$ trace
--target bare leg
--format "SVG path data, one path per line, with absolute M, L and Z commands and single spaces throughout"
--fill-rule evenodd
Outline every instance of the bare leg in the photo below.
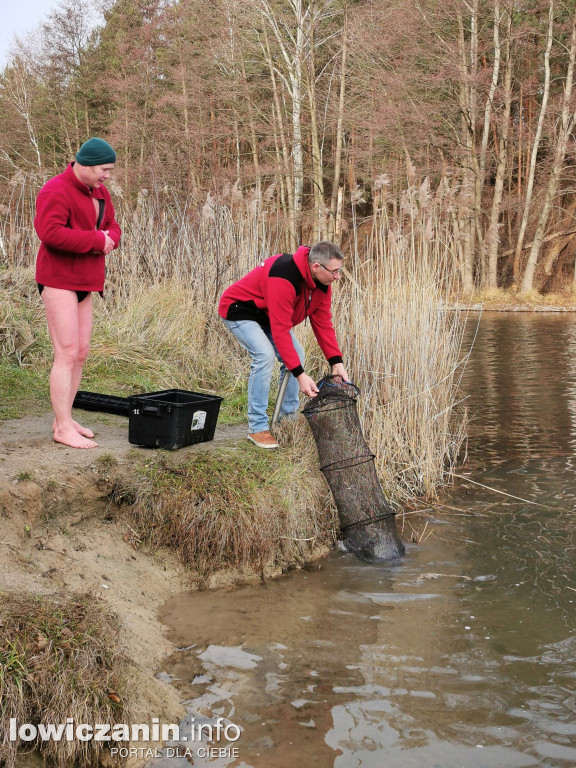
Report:
M 77 448 L 93 448 L 98 444 L 76 431 L 79 426 L 72 419 L 71 408 L 80 380 L 83 364 L 88 354 L 91 330 L 92 304 L 91 296 L 87 297 L 84 302 L 79 303 L 74 291 L 45 287 L 42 294 L 45 306 L 48 326 L 54 350 L 54 361 L 50 376 L 50 390 L 52 406 L 55 416 L 53 428 L 55 441 Z
M 89 353 L 92 330 L 92 295 L 90 292 L 83 301 L 78 303 L 78 319 L 79 339 L 80 359 L 74 366 L 71 391 L 71 398 L 69 402 L 70 412 L 72 409 L 73 402 L 79 388 L 82 375 L 83 365 Z M 73 425 L 77 432 L 85 437 L 90 438 L 94 437 L 93 431 L 72 420 Z

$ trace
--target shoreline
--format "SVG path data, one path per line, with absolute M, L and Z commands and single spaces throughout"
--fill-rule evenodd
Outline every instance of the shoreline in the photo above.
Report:
M 511 306 L 486 305 L 482 303 L 466 305 L 458 304 L 450 308 L 454 311 L 471 312 L 480 312 L 523 313 L 572 313 L 576 312 L 576 306 L 570 306 L 566 307 L 560 306 L 552 306 L 543 305 L 535 307 L 525 305 Z
M 180 561 L 175 551 L 144 546 L 138 539 L 127 518 L 113 498 L 119 475 L 129 479 L 138 460 L 159 455 L 154 450 L 131 447 L 127 439 L 127 419 L 117 415 L 82 412 L 81 418 L 92 426 L 102 442 L 98 449 L 77 450 L 54 443 L 50 437 L 52 414 L 0 422 L 0 591 L 7 595 L 21 593 L 49 598 L 90 590 L 105 601 L 122 620 L 123 648 L 129 662 L 129 682 L 134 694 L 135 722 L 147 722 L 153 716 L 174 724 L 186 715 L 178 690 L 159 674 L 162 662 L 174 651 L 158 613 L 168 597 L 199 588 L 199 578 Z M 212 589 L 277 577 L 288 569 L 297 568 L 327 554 L 331 548 L 321 545 L 302 552 L 300 564 L 279 548 L 272 561 L 253 569 L 246 567 L 217 569 L 202 585 Z M 192 454 L 237 444 L 245 435 L 245 425 L 218 427 L 213 441 L 183 448 L 168 455 L 181 460 Z M 39 753 L 19 754 L 16 764 L 21 768 L 32 766 Z M 145 760 L 132 754 L 128 764 L 138 766 Z M 150 741 L 149 748 L 162 746 Z M 104 752 L 104 761 L 112 759 Z

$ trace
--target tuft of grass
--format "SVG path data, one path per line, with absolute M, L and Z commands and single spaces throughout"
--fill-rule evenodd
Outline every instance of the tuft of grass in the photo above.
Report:
M 110 469 L 118 465 L 118 460 L 113 454 L 105 452 L 100 455 L 96 460 L 96 463 L 104 469 Z
M 66 723 L 68 717 L 85 724 L 130 722 L 131 709 L 124 679 L 126 663 L 119 646 L 120 620 L 96 594 L 86 592 L 57 599 L 25 594 L 14 595 L 0 594 L 0 761 L 8 768 L 14 768 L 18 748 L 35 746 L 57 768 L 72 765 L 86 766 L 95 765 L 104 746 L 102 742 L 73 740 L 23 742 L 11 741 L 9 730 L 10 717 L 20 723 Z
M 166 455 L 143 461 L 129 481 L 121 481 L 115 492 L 116 500 L 129 501 L 128 520 L 135 534 L 133 543 L 175 549 L 183 563 L 196 571 L 201 581 L 217 570 L 227 567 L 247 567 L 262 571 L 267 563 L 301 562 L 304 554 L 316 545 L 333 543 L 335 535 L 335 517 L 328 501 L 329 492 L 322 477 L 312 469 L 317 462 L 314 443 L 303 420 L 286 424 L 282 429 L 284 447 L 278 451 L 264 452 L 247 443 L 235 448 L 219 448 L 189 455 L 183 462 Z
M 22 470 L 17 474 L 16 479 L 20 482 L 29 481 L 33 479 L 33 472 L 30 470 Z
M 23 365 L 28 364 L 50 353 L 51 346 L 47 329 L 41 300 L 31 273 L 27 270 L 16 270 L 6 275 L 0 275 L 0 289 L 2 296 L 0 307 L 0 352 L 3 360 Z

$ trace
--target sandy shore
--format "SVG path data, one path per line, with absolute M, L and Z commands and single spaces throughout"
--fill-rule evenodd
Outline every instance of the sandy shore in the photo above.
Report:
M 93 590 L 112 606 L 123 622 L 126 653 L 131 662 L 137 712 L 149 723 L 151 717 L 159 717 L 164 722 L 177 722 L 184 711 L 175 688 L 156 676 L 161 660 L 173 650 L 157 617 L 159 607 L 172 595 L 195 587 L 191 577 L 170 552 L 149 553 L 134 547 L 134 536 L 109 499 L 115 473 L 129 471 L 135 456 L 151 452 L 128 444 L 128 420 L 123 417 L 77 410 L 74 417 L 94 429 L 99 445 L 97 449 L 77 450 L 54 443 L 51 437 L 51 415 L 0 422 L 0 591 L 25 591 L 40 595 L 57 595 L 71 591 Z M 179 461 L 189 451 L 206 450 L 245 438 L 246 426 L 218 428 L 214 441 L 177 450 Z M 220 581 L 235 580 L 239 574 L 229 574 Z
M 128 441 L 128 418 L 76 409 L 75 418 L 94 430 L 99 448 L 78 451 L 52 441 L 52 413 L 0 422 L 0 591 L 29 593 L 48 596 L 90 590 L 110 604 L 123 622 L 125 653 L 131 663 L 131 680 L 134 686 L 136 715 L 141 722 L 149 722 L 155 716 L 165 723 L 177 723 L 185 713 L 178 690 L 156 674 L 164 659 L 174 651 L 157 614 L 168 598 L 195 587 L 192 574 L 184 569 L 173 553 L 165 550 L 151 554 L 135 545 L 135 535 L 110 498 L 117 475 L 130 472 L 135 460 L 158 454 L 155 450 L 132 447 Z M 181 449 L 171 454 L 180 462 L 190 453 L 238 443 L 246 438 L 246 425 L 218 427 L 213 441 Z M 215 574 L 209 583 L 213 587 L 259 579 L 258 573 L 228 571 Z M 576 311 L 576 307 L 485 306 L 483 311 L 540 311 L 555 312 Z M 20 768 L 32 768 L 40 763 L 33 753 L 19 759 Z M 454 309 L 475 311 L 482 309 L 481 305 L 457 305 Z M 281 569 L 267 571 L 266 576 L 280 575 Z M 135 767 L 144 761 L 137 759 L 130 762 Z M 325 554 L 325 549 L 315 552 L 313 556 Z

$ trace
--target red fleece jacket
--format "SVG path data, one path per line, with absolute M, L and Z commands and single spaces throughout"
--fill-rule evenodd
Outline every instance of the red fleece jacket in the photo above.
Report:
M 37 198 L 34 225 L 41 242 L 36 265 L 36 281 L 45 286 L 70 290 L 102 291 L 105 277 L 105 257 L 103 251 L 105 244 L 105 236 L 102 230 L 108 230 L 110 237 L 118 247 L 121 233 L 108 190 L 103 186 L 92 189 L 78 180 L 71 163 L 64 172 L 49 180 L 41 189 Z M 104 214 L 98 231 L 96 228 L 98 215 L 94 200 L 104 200 Z
M 316 338 L 328 362 L 332 365 L 342 361 L 342 354 L 337 342 L 331 318 L 331 287 L 315 282 L 310 273 L 308 261 L 309 247 L 301 246 L 293 256 L 284 254 L 272 256 L 224 291 L 220 301 L 218 311 L 220 316 L 228 320 L 232 305 L 238 302 L 251 302 L 268 315 L 273 339 L 277 349 L 285 365 L 296 376 L 304 372 L 290 336 L 290 330 L 309 317 Z

